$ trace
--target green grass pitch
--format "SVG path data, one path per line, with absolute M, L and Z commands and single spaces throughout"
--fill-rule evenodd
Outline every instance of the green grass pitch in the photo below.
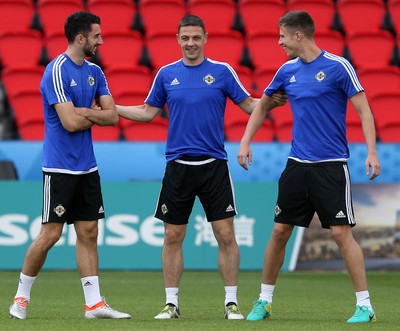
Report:
M 84 299 L 79 277 L 77 271 L 42 271 L 34 284 L 27 320 L 9 320 L 8 308 L 16 291 L 19 271 L 0 271 L 0 330 L 25 330 L 56 331 L 95 330 L 239 330 L 324 330 L 400 330 L 400 315 L 398 311 L 400 291 L 400 272 L 368 272 L 369 289 L 377 317 L 378 323 L 350 325 L 345 322 L 355 311 L 355 297 L 348 274 L 340 272 L 296 272 L 280 274 L 275 292 L 271 320 L 254 322 L 245 321 L 228 321 L 223 318 L 224 291 L 220 275 L 214 271 L 185 271 L 181 280 L 179 300 L 181 315 L 181 319 L 163 321 L 153 319 L 165 303 L 164 289 L 161 271 L 101 271 L 100 276 L 101 290 L 110 306 L 133 315 L 132 320 L 84 320 L 83 315 Z M 260 286 L 261 271 L 240 271 L 238 297 L 241 311 L 245 316 L 250 311 L 254 300 L 258 298 Z

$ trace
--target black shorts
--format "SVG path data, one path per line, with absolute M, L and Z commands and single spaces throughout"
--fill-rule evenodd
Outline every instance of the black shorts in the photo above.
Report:
M 58 222 L 72 224 L 74 221 L 97 220 L 105 217 L 102 194 L 101 190 L 100 177 L 97 171 L 82 175 L 75 175 L 43 172 L 43 199 L 42 224 L 49 222 Z
M 207 157 L 185 157 L 167 163 L 157 206 L 155 217 L 167 223 L 174 224 L 187 224 L 197 195 L 204 209 L 208 222 L 234 217 L 237 213 L 235 203 L 233 186 L 228 167 L 227 161 L 223 160 L 214 159 Z
M 352 201 L 349 170 L 346 162 L 302 163 L 289 159 L 285 168 L 279 180 L 279 190 L 275 212 L 275 222 L 279 223 L 290 224 L 305 227 L 309 226 L 315 212 L 316 212 L 320 220 L 322 227 L 328 229 L 333 225 L 346 225 L 354 226 L 355 222 Z

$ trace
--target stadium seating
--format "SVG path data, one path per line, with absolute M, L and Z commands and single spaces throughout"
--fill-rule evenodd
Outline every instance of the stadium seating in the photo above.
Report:
M 124 138 L 128 141 L 166 141 L 168 133 L 168 119 L 158 115 L 150 122 L 141 122 L 124 120 L 122 123 L 122 130 Z
M 372 97 L 370 102 L 371 106 L 375 119 L 376 127 L 380 141 L 386 143 L 400 142 L 400 95 L 397 90 L 397 92 L 389 92 L 378 94 Z
M 19 92 L 27 90 L 39 90 L 40 84 L 44 70 L 44 66 L 34 66 L 30 67 L 14 67 L 6 68 L 2 71 L 1 76 L 1 81 L 3 82 L 5 89 L 8 98 L 14 98 Z
M 237 13 L 235 5 L 232 0 L 221 0 L 217 1 L 213 0 L 188 0 L 187 5 L 187 9 L 188 13 L 199 16 L 203 19 L 206 27 L 207 32 L 212 33 L 220 31 L 226 32 L 231 30 L 234 26 L 236 13 Z
M 94 125 L 92 128 L 92 137 L 93 141 L 116 141 L 120 139 L 122 134 L 121 129 L 119 126 L 103 126 Z
M 57 56 L 62 53 L 67 49 L 68 43 L 65 35 L 64 32 L 54 32 L 43 36 L 43 41 L 47 56 L 48 56 L 49 60 L 52 60 Z
M 361 83 L 365 90 L 368 99 L 371 100 L 372 97 L 383 92 L 400 92 L 400 68 L 393 66 L 384 66 L 382 67 L 365 68 L 357 71 L 358 77 Z
M 161 31 L 173 34 L 177 34 L 178 25 L 181 19 L 186 13 L 186 7 L 184 1 L 180 0 L 139 0 L 138 5 L 139 13 L 143 22 L 144 30 L 146 34 L 153 34 Z
M 148 93 L 151 86 L 152 80 L 152 74 L 151 70 L 147 67 L 143 66 L 130 66 L 126 67 L 120 66 L 122 67 L 112 67 L 108 69 L 105 69 L 105 73 L 109 87 L 112 94 L 114 90 L 120 93 L 127 91 L 131 91 L 135 92 Z
M 278 32 L 257 32 L 259 33 L 249 34 L 246 37 L 246 43 L 249 51 L 252 64 L 255 68 L 266 65 L 274 67 L 279 68 L 282 64 L 290 59 L 287 55 L 282 47 L 278 45 L 279 37 Z
M 259 32 L 271 32 L 278 33 L 278 26 L 277 24 L 280 17 L 284 15 L 286 10 L 284 1 L 280 0 L 238 0 L 238 11 L 243 22 L 244 30 L 246 34 L 253 34 Z
M 351 62 L 357 69 L 365 67 L 380 67 L 390 65 L 392 60 L 395 47 L 395 41 L 390 32 L 383 30 L 378 31 L 367 31 L 348 34 L 346 37 L 346 43 L 350 53 Z
M 127 31 L 125 32 L 106 32 L 102 34 L 103 38 L 104 44 L 97 48 L 97 52 L 101 63 L 104 68 L 109 68 L 115 66 L 135 66 L 140 63 L 143 46 L 143 39 L 141 34 L 136 31 Z
M 287 143 L 291 142 L 292 138 L 293 115 L 292 114 L 289 102 L 287 102 L 284 106 L 276 107 L 270 112 L 275 129 L 275 135 L 278 142 Z
M 254 70 L 254 80 L 256 95 L 260 98 L 263 93 L 263 92 L 267 86 L 268 86 L 275 74 L 278 69 L 278 67 L 266 67 L 260 66 Z
M 154 68 L 158 68 L 162 66 L 182 58 L 182 51 L 180 46 L 177 40 L 176 35 L 169 32 L 160 32 L 156 33 L 153 33 L 145 36 L 144 43 L 147 49 L 149 56 L 151 64 Z
M 245 45 L 244 40 L 241 34 L 237 31 L 233 31 L 221 32 L 216 32 L 209 34 L 204 50 L 204 54 L 211 59 L 219 61 L 227 62 L 233 66 L 237 66 L 241 64 Z
M 126 32 L 132 30 L 133 25 L 136 13 L 136 8 L 132 0 L 87 0 L 87 10 L 97 15 L 101 18 L 101 27 L 102 33 L 117 32 Z
M 337 55 L 342 56 L 344 55 L 345 45 L 345 40 L 343 36 L 340 32 L 332 30 L 330 31 L 319 31 L 317 30 L 314 36 L 315 41 L 318 46 L 323 49 L 329 52 Z
M 64 25 L 63 23 L 70 14 L 77 11 L 84 10 L 84 6 L 82 0 L 37 0 L 37 13 L 39 17 L 40 24 L 44 34 L 48 35 L 55 33 L 64 33 Z
M 310 13 L 313 18 L 316 27 L 316 31 L 322 32 L 323 31 L 330 31 L 333 26 L 334 18 L 336 11 L 334 1 L 330 0 L 321 0 L 317 1 L 313 0 L 287 0 L 287 11 L 296 10 L 305 10 Z
M 387 0 L 387 4 L 389 13 L 393 24 L 394 29 L 398 36 L 399 34 L 400 36 L 400 0 Z
M 34 89 L 32 90 L 27 90 L 16 93 L 9 101 L 14 114 L 19 133 L 23 140 L 42 140 L 44 136 L 44 124 L 43 105 L 41 95 L 39 89 Z
M 225 125 L 224 127 L 225 137 L 228 141 L 235 142 L 239 142 L 243 136 L 247 123 L 249 119 L 250 115 L 245 113 L 240 107 L 236 105 L 229 99 L 227 103 L 225 115 Z M 252 140 L 252 141 L 257 142 L 269 142 L 273 141 L 274 137 L 274 130 L 272 122 L 267 118 L 256 133 Z
M 248 67 L 240 65 L 238 66 L 233 66 L 233 68 L 236 72 L 242 84 L 246 89 L 249 93 L 253 94 L 255 93 L 254 88 L 254 82 L 252 70 Z
M 353 33 L 371 31 L 379 31 L 381 28 L 383 23 L 386 10 L 384 2 L 381 0 L 337 0 L 337 10 L 340 16 L 343 28 L 346 33 Z
M 27 30 L 26 31 L 10 32 L 0 34 L 0 49 L 1 63 L 3 67 L 27 66 L 29 67 L 39 65 L 43 47 L 42 36 L 37 30 Z
M 363 132 L 360 118 L 358 114 L 350 100 L 349 100 L 347 105 L 346 120 L 346 131 L 347 139 L 349 143 L 365 143 L 365 140 Z
M 16 31 L 24 31 L 29 30 L 35 14 L 35 9 L 32 0 L 8 0 L 0 0 L 0 33 Z

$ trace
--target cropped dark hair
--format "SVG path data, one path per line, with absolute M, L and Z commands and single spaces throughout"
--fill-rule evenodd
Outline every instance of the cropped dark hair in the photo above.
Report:
M 204 22 L 200 17 L 192 15 L 185 15 L 181 20 L 178 27 L 178 35 L 181 28 L 181 27 L 188 26 L 198 26 L 202 28 L 204 34 L 206 34 L 206 30 Z
M 303 32 L 306 37 L 311 38 L 314 36 L 315 30 L 315 24 L 313 19 L 308 12 L 301 10 L 294 10 L 296 11 L 291 11 L 287 13 L 282 17 L 280 19 L 278 23 L 279 26 L 284 26 L 292 30 L 297 30 Z
M 89 12 L 81 11 L 72 14 L 68 17 L 64 25 L 64 32 L 69 44 L 71 44 L 74 42 L 75 38 L 79 33 L 86 37 L 88 36 L 92 29 L 92 24 L 101 24 L 100 18 L 96 15 Z

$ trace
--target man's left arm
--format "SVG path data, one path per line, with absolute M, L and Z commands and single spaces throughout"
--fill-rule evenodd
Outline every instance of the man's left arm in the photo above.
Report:
M 350 99 L 361 120 L 362 128 L 368 151 L 368 154 L 365 165 L 366 167 L 366 173 L 370 175 L 370 179 L 376 178 L 380 173 L 380 164 L 378 158 L 376 146 L 376 132 L 373 115 L 364 92 L 360 92 L 351 97 Z

